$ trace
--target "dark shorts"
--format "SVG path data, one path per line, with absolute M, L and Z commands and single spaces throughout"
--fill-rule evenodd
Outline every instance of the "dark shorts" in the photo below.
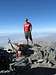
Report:
M 25 38 L 27 39 L 29 39 L 27 38 L 32 39 L 32 37 L 31 32 L 24 32 L 25 34 Z

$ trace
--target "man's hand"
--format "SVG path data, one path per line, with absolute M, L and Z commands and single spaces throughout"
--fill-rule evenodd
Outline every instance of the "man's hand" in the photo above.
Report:
M 30 31 L 32 31 L 32 25 L 30 28 Z

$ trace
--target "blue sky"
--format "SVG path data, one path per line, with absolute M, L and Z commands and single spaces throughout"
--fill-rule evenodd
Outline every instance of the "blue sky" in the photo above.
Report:
M 18 33 L 23 32 L 23 26 L 25 17 L 28 17 L 29 18 L 29 22 L 30 20 L 33 26 L 33 32 L 56 32 L 56 0 L 0 0 L 0 33 L 16 33 L 17 32 Z

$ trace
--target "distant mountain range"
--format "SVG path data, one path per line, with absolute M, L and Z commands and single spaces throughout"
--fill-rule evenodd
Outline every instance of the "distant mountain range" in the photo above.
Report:
M 22 34 L 14 33 L 16 34 L 12 34 L 0 35 L 0 45 L 3 45 L 8 44 L 8 38 L 12 40 L 13 41 L 18 41 L 24 39 L 24 35 Z
M 6 34 L 2 35 L 0 33 L 0 46 L 3 45 L 8 44 L 8 38 L 12 40 L 13 41 L 20 41 L 25 40 L 24 34 L 22 33 L 13 33 L 15 34 L 10 34 L 4 35 Z M 42 39 L 45 40 L 43 39 L 50 40 L 56 40 L 56 33 L 39 33 L 35 32 L 34 34 L 33 32 L 33 39 L 40 39 L 38 40 Z

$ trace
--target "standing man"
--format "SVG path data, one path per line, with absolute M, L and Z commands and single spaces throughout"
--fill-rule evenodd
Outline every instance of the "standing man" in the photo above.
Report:
M 32 25 L 29 21 L 28 23 L 28 19 L 26 17 L 24 25 L 24 29 L 25 37 L 27 41 L 27 44 L 29 44 L 28 39 L 30 39 L 33 44 L 33 42 L 31 33 L 32 29 Z

